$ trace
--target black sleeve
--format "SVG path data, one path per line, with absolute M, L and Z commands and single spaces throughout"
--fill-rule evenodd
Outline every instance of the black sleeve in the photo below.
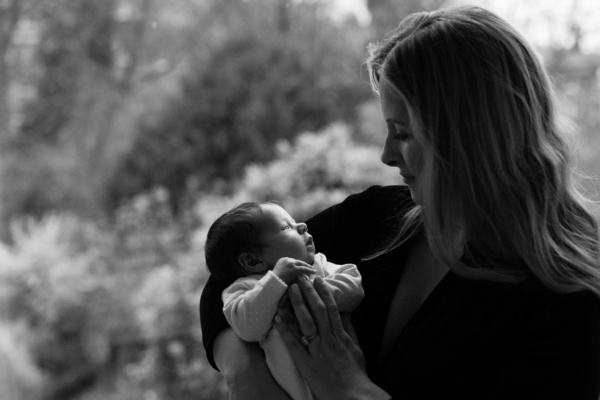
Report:
M 328 260 L 336 264 L 349 263 L 360 264 L 361 258 L 370 255 L 383 246 L 397 228 L 399 217 L 404 210 L 413 204 L 408 188 L 404 186 L 373 186 L 361 193 L 352 195 L 342 202 L 329 208 L 306 221 L 310 234 L 313 236 L 317 252 L 325 254 Z
M 223 305 L 221 295 L 226 286 L 211 275 L 202 291 L 199 308 L 202 334 L 202 341 L 206 352 L 207 358 L 210 364 L 214 369 L 218 370 L 214 360 L 212 350 L 214 342 L 219 333 L 229 326 L 222 311 Z
M 353 263 L 358 264 L 361 258 L 374 250 L 388 233 L 385 228 L 392 223 L 392 218 L 398 206 L 403 207 L 410 203 L 410 195 L 407 189 L 401 186 L 374 186 L 361 193 L 351 195 L 341 203 L 328 208 L 306 221 L 310 232 L 315 241 L 317 251 L 326 255 L 329 261 L 336 263 Z M 208 360 L 213 368 L 217 369 L 213 356 L 212 350 L 214 342 L 219 333 L 228 326 L 222 311 L 223 305 L 221 298 L 221 293 L 226 287 L 211 276 L 201 294 L 200 307 L 200 314 L 203 343 Z

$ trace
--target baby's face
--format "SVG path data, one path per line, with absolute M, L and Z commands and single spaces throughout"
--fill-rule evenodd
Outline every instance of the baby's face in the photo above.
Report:
M 271 270 L 278 260 L 283 257 L 288 257 L 300 260 L 312 265 L 314 261 L 315 249 L 312 237 L 308 232 L 306 224 L 302 223 L 296 223 L 292 217 L 281 207 L 273 204 L 261 205 L 262 215 L 260 223 L 261 228 L 260 240 L 264 247 L 260 255 L 264 262 L 265 261 Z

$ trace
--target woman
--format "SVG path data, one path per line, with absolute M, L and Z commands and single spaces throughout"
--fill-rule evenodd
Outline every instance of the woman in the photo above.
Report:
M 410 192 L 401 187 L 371 188 L 311 218 L 306 225 L 331 261 L 357 264 L 362 275 L 366 298 L 352 316 L 356 339 L 350 324 L 342 323 L 330 294 L 318 279 L 313 285 L 302 279 L 288 291 L 295 313 L 282 309 L 275 322 L 310 389 L 321 399 L 421 399 L 450 398 L 507 399 L 598 399 L 600 395 L 600 266 L 598 225 L 589 202 L 575 189 L 569 152 L 564 141 L 549 78 L 528 43 L 503 20 L 482 8 L 462 7 L 410 15 L 379 44 L 371 46 L 368 62 L 373 86 L 388 127 L 381 161 L 399 170 Z M 206 346 L 235 390 L 251 368 L 232 360 L 233 349 L 253 365 L 251 374 L 260 374 L 260 353 L 234 341 L 218 322 L 218 284 L 208 283 L 201 304 Z M 262 384 L 259 391 L 277 388 Z

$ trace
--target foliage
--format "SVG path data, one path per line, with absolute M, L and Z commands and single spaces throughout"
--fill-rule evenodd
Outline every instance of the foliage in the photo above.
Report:
M 236 21 L 235 35 L 226 35 L 209 49 L 210 57 L 201 58 L 181 82 L 181 95 L 167 104 L 160 118 L 153 116 L 143 120 L 138 138 L 115 177 L 112 187 L 113 201 L 156 186 L 168 189 L 175 209 L 188 189 L 190 180 L 195 180 L 197 185 L 210 185 L 215 178 L 226 179 L 237 178 L 249 162 L 265 162 L 274 156 L 273 144 L 280 138 L 291 139 L 300 132 L 317 130 L 336 120 L 352 121 L 357 106 L 370 96 L 367 85 L 358 86 L 363 45 L 350 41 L 351 46 L 339 46 L 347 35 L 358 34 L 331 25 L 315 11 L 311 13 L 308 5 L 287 7 L 289 23 L 282 27 L 281 18 L 271 19 L 272 10 L 277 7 L 272 2 L 242 3 L 225 19 Z M 235 18 L 237 14 L 250 16 L 240 20 Z
M 299 217 L 305 218 L 326 207 L 340 201 L 349 194 L 363 190 L 371 185 L 398 182 L 396 173 L 391 169 L 378 162 L 380 148 L 374 145 L 366 146 L 354 143 L 348 126 L 336 124 L 319 133 L 305 133 L 298 137 L 293 145 L 286 141 L 280 142 L 277 148 L 277 159 L 266 165 L 254 165 L 248 168 L 242 188 L 242 193 L 249 198 L 255 198 L 260 200 L 275 199 L 283 202 Z
M 28 328 L 28 346 L 34 356 L 35 363 L 49 380 L 49 387 L 45 389 L 48 399 L 57 398 L 79 385 L 86 385 L 93 377 L 94 366 L 103 363 L 108 353 L 108 327 L 106 310 L 101 309 L 109 303 L 104 272 L 106 265 L 102 251 L 104 238 L 93 224 L 87 224 L 71 216 L 49 216 L 38 222 L 27 220 L 13 226 L 14 245 L 0 247 L 0 259 L 2 283 L 2 314 L 5 319 L 20 322 Z
M 350 194 L 363 190 L 372 185 L 398 183 L 398 176 L 392 169 L 378 162 L 380 150 L 378 146 L 360 144 L 353 140 L 348 127 L 337 123 L 318 133 L 304 132 L 294 142 L 280 141 L 277 146 L 277 154 L 275 159 L 265 164 L 253 164 L 248 166 L 242 179 L 236 184 L 233 193 L 225 193 L 214 190 L 208 193 L 199 193 L 197 203 L 194 209 L 201 228 L 195 234 L 193 243 L 196 247 L 202 246 L 208 226 L 221 214 L 236 205 L 244 201 L 258 201 L 275 200 L 280 201 L 297 220 L 303 220 L 328 207 L 341 201 Z
M 37 96 L 30 104 L 19 140 L 40 143 L 56 143 L 62 127 L 67 123 L 76 101 L 77 78 L 81 70 L 80 64 L 85 60 L 81 57 L 85 47 L 89 47 L 89 56 L 102 65 L 106 65 L 112 63 L 112 55 L 109 48 L 101 41 L 109 39 L 107 33 L 95 28 L 101 26 L 110 13 L 110 8 L 114 6 L 114 2 L 104 2 L 100 3 L 86 0 L 77 2 L 62 2 L 61 7 L 47 9 L 46 17 L 43 21 L 41 40 L 37 55 L 45 78 L 38 81 Z M 104 24 L 104 30 L 109 26 Z
M 13 223 L 12 231 L 13 243 L 0 245 L 0 318 L 13 324 L 22 324 L 24 344 L 46 384 L 39 399 L 68 399 L 94 386 L 105 387 L 107 376 L 120 372 L 119 378 L 130 392 L 151 391 L 162 394 L 160 398 L 185 399 L 197 398 L 198 393 L 205 393 L 208 399 L 218 397 L 223 390 L 218 374 L 208 366 L 200 343 L 197 304 L 206 273 L 198 268 L 193 254 L 186 252 L 173 227 L 176 223 L 160 195 L 149 194 L 147 199 L 138 198 L 134 204 L 121 211 L 112 225 L 89 222 L 68 214 L 49 215 L 38 221 L 28 219 Z M 172 267 L 161 263 L 172 262 Z
M 0 323 L 0 386 L 3 399 L 39 400 L 38 394 L 43 382 L 40 372 L 36 367 L 31 359 L 30 353 L 21 340 L 22 336 L 26 334 L 26 329 L 20 325 Z

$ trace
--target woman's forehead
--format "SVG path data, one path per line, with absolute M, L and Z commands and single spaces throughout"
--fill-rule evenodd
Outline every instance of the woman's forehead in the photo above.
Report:
M 382 73 L 379 80 L 379 93 L 383 115 L 386 120 L 391 120 L 402 123 L 409 124 L 410 120 L 409 112 L 407 104 L 401 93 L 397 88 L 390 80 L 385 73 Z

